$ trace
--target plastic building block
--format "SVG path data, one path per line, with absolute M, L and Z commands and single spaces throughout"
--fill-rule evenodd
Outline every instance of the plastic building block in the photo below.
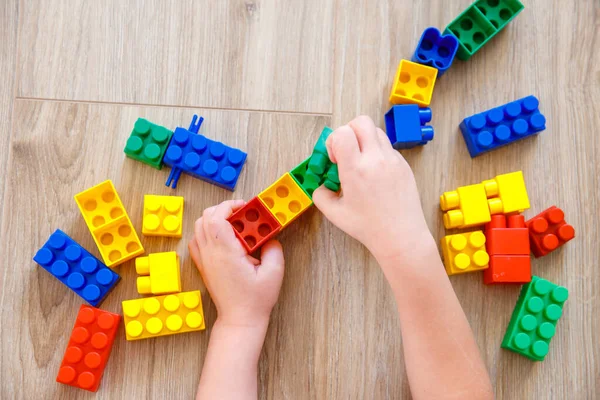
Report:
M 121 316 L 86 305 L 81 305 L 56 380 L 58 382 L 93 392 L 96 392 L 100 384 L 106 364 L 109 358 L 115 338 Z
M 444 225 L 446 229 L 461 228 L 471 227 L 485 224 L 491 220 L 491 216 L 486 195 L 485 189 L 483 184 L 472 185 L 460 187 L 455 191 L 445 192 L 440 198 L 440 204 L 442 211 L 446 212 L 443 217 Z
M 312 205 L 312 200 L 297 183 L 287 171 L 286 173 L 266 189 L 257 196 L 267 208 L 277 219 L 283 228 L 287 226 Z
M 325 126 L 320 135 L 313 149 L 312 155 L 309 159 L 309 161 L 307 169 L 320 176 L 324 175 L 331 162 L 328 155 L 328 151 L 326 145 L 327 138 L 333 133 L 332 129 L 326 126 Z
M 112 182 L 107 180 L 74 196 L 76 202 L 107 266 L 115 266 L 143 254 L 144 250 Z
M 530 251 L 528 234 L 523 215 L 514 215 L 507 217 L 503 215 L 492 215 L 491 222 L 486 225 L 485 230 L 487 251 L 490 256 L 490 267 L 484 271 L 484 284 L 507 283 L 525 283 L 531 281 L 531 260 L 529 255 Z
M 140 161 L 160 170 L 162 166 L 163 157 L 173 134 L 173 132 L 161 126 L 154 124 L 143 118 L 139 118 L 136 122 L 133 130 L 126 144 L 124 151 L 127 156 L 133 159 Z
M 534 361 L 543 361 L 548 353 L 550 342 L 556 331 L 556 326 L 562 314 L 563 306 L 569 295 L 568 290 L 563 287 L 533 275 L 531 282 L 523 285 L 521 292 L 502 343 L 501 347 L 522 355 Z
M 179 196 L 167 196 L 145 195 L 144 200 L 143 223 L 142 234 L 148 236 L 160 236 L 182 238 L 182 226 L 184 198 Z
M 144 257 L 138 257 L 135 261 L 137 275 L 143 275 L 137 278 L 137 289 L 139 294 L 152 294 L 156 295 L 181 292 L 180 265 L 179 258 L 176 252 L 166 252 L 162 253 L 154 253 Z
M 311 158 L 310 156 L 297 166 L 290 171 L 290 173 L 295 180 L 310 198 L 312 199 L 312 195 L 315 190 L 324 183 L 325 177 L 324 175 L 319 175 L 315 174 L 308 170 L 308 164 Z
M 539 111 L 539 100 L 534 96 L 529 96 L 466 118 L 459 126 L 471 157 L 474 157 L 537 134 L 545 129 L 546 119 Z
M 457 57 L 462 60 L 468 60 L 476 53 L 493 37 L 509 23 L 524 7 L 522 3 L 518 0 L 478 0 L 470 6 L 445 28 L 444 34 L 452 34 L 458 39 L 459 45 Z
M 109 268 L 62 231 L 57 229 L 38 252 L 34 255 L 33 260 L 91 305 L 97 306 L 116 285 L 121 277 Z
M 411 61 L 430 66 L 438 69 L 438 78 L 442 76 L 451 66 L 458 49 L 458 41 L 453 34 L 442 35 L 438 29 L 434 27 L 429 27 L 423 32 Z
M 197 134 L 198 130 L 194 119 L 189 130 L 179 127 L 175 131 L 164 158 L 163 162 L 173 169 L 167 181 L 167 186 L 176 187 L 181 172 L 185 172 L 190 175 L 228 190 L 233 191 L 246 160 L 247 154 L 238 149 L 232 148 L 220 142 L 211 140 L 202 135 Z
M 389 100 L 391 104 L 416 104 L 425 108 L 430 105 L 432 95 L 438 71 L 436 68 L 431 67 L 406 60 L 401 60 L 395 77 L 392 91 Z
M 491 215 L 498 214 L 503 214 L 520 213 L 530 208 L 530 204 L 522 171 L 515 172 L 499 175 L 493 179 L 483 181 Z
M 236 236 L 249 254 L 253 253 L 269 240 L 275 237 L 283 227 L 257 196 L 251 200 L 243 207 L 230 216 L 228 220 L 232 225 Z
M 336 192 L 340 190 L 340 185 L 338 165 L 333 163 L 329 168 L 326 175 L 325 174 L 324 186 L 328 189 L 332 191 Z
M 122 302 L 126 335 L 126 340 L 136 340 L 154 337 L 164 336 L 187 332 L 205 330 L 205 324 L 200 291 L 185 292 L 161 296 L 128 300 Z
M 430 108 L 420 108 L 417 105 L 412 104 L 408 105 L 400 105 L 392 106 L 385 116 L 386 133 L 390 141 L 395 149 L 408 149 L 425 144 L 433 139 L 434 133 L 433 127 L 426 125 L 432 118 L 432 113 Z
M 448 235 L 442 238 L 441 244 L 446 272 L 451 275 L 477 271 L 486 269 L 489 265 L 489 256 L 485 248 L 486 238 L 482 231 L 476 231 L 462 234 Z
M 556 206 L 552 206 L 526 222 L 528 229 L 532 253 L 537 257 L 541 257 L 546 255 L 553 251 L 575 237 L 575 231 L 573 227 L 565 222 L 564 217 L 564 212 Z

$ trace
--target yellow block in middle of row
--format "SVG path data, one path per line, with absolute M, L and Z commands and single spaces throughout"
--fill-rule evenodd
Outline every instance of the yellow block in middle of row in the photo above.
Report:
M 312 200 L 291 176 L 287 171 L 285 174 L 258 195 L 259 199 L 276 218 L 282 226 L 284 228 L 297 218 L 302 213 L 312 205 Z

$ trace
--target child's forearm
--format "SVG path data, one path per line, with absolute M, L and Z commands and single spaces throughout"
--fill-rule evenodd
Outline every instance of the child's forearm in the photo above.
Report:
M 197 399 L 256 399 L 258 394 L 257 389 L 257 382 L 258 362 L 268 326 L 268 320 L 255 326 L 245 326 L 229 325 L 217 320 L 212 331 L 206 357 L 203 368 L 197 395 Z
M 405 360 L 412 394 L 415 399 L 426 398 L 493 398 L 489 376 L 481 357 L 469 325 L 443 267 L 432 236 L 420 249 L 415 249 L 409 257 L 388 258 L 384 260 L 379 260 L 395 295 L 400 319 Z

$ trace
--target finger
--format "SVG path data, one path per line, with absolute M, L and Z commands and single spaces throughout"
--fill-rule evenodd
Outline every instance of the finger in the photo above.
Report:
M 229 200 L 223 202 L 216 206 L 215 211 L 214 209 L 213 217 L 217 217 L 219 218 L 226 219 L 230 217 L 233 213 L 245 205 L 245 200 Z
M 206 236 L 207 242 L 214 244 L 219 243 L 229 246 L 236 246 L 236 248 L 242 248 L 236 243 L 237 239 L 234 233 L 234 229 L 227 219 L 233 212 L 234 208 L 237 209 L 244 205 L 244 202 L 240 200 L 228 201 L 222 203 L 217 206 L 209 217 L 203 219 L 204 231 Z
M 350 168 L 354 165 L 357 164 L 360 157 L 360 149 L 356 135 L 354 131 L 347 124 L 336 129 L 328 138 L 326 144 L 330 158 L 333 163 L 337 163 L 340 169 Z
M 329 220 L 336 225 L 337 225 L 338 220 L 340 212 L 340 204 L 341 198 L 339 194 L 327 189 L 322 185 L 313 192 L 313 201 L 315 205 L 325 216 Z
M 377 136 L 376 127 L 373 120 L 367 116 L 359 116 L 347 124 L 354 130 L 362 153 L 380 149 L 381 145 Z
M 190 255 L 198 270 L 202 273 L 203 267 L 201 263 L 201 259 L 200 250 L 197 242 L 193 239 L 191 239 L 188 244 L 188 250 L 189 248 Z
M 279 279 L 283 279 L 284 269 L 284 259 L 282 246 L 279 241 L 272 239 L 262 246 L 261 251 L 261 264 L 258 269 L 258 274 L 276 274 L 280 276 Z
M 197 242 L 198 246 L 205 246 L 207 242 L 205 233 L 203 225 L 203 221 L 204 217 L 203 217 L 196 219 L 194 226 L 194 237 Z

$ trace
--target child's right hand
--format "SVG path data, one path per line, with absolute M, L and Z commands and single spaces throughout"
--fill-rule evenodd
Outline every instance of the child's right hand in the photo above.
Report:
M 332 223 L 365 245 L 380 262 L 389 258 L 397 259 L 433 241 L 425 221 L 415 180 L 411 169 L 405 160 L 392 146 L 385 133 L 375 125 L 371 118 L 361 115 L 349 123 L 336 129 L 329 137 L 326 143 L 330 159 L 338 165 L 342 191 L 339 195 L 322 186 L 313 193 L 313 202 Z

